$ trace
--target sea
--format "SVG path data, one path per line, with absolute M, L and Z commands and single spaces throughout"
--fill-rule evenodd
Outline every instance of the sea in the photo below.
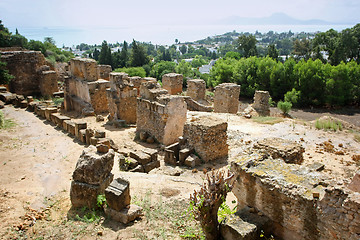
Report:
M 167 45 L 175 44 L 175 38 L 180 42 L 190 42 L 225 33 L 234 31 L 239 32 L 247 32 L 254 33 L 257 31 L 264 33 L 270 31 L 279 32 L 277 33 L 292 31 L 293 33 L 306 32 L 323 32 L 332 29 L 339 31 L 344 29 L 353 27 L 355 25 L 147 25 L 140 25 L 117 27 L 17 27 L 18 31 L 28 39 L 38 40 L 43 41 L 45 37 L 51 37 L 55 40 L 57 47 L 74 47 L 81 43 L 100 45 L 104 39 L 109 43 L 123 42 L 124 41 L 130 42 L 134 39 L 141 42 L 151 42 L 152 44 Z M 11 32 L 15 33 L 15 27 L 8 27 Z

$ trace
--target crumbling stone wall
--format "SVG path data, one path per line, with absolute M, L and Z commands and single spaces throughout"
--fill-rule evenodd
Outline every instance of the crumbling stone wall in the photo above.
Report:
M 181 96 L 172 96 L 168 95 L 166 90 L 162 89 L 157 83 L 151 82 L 144 82 L 140 88 L 140 96 L 137 100 L 137 120 L 136 124 L 137 126 L 136 133 L 139 134 L 145 132 L 154 137 L 159 142 L 166 145 L 170 145 L 178 140 L 178 137 L 182 136 L 184 124 L 186 120 L 186 113 L 187 111 L 186 104 Z
M 109 80 L 110 76 L 110 74 L 112 71 L 112 67 L 109 65 L 98 65 L 98 77 L 96 78 L 100 79 Z
M 167 90 L 169 94 L 174 95 L 182 93 L 183 77 L 181 74 L 174 73 L 171 73 L 163 75 L 162 80 L 163 88 Z
M 137 91 L 131 83 L 128 74 L 124 73 L 110 73 L 110 89 L 107 89 L 107 95 L 109 104 L 110 120 L 114 120 L 118 119 L 125 120 L 129 124 L 136 123 L 137 116 L 136 109 L 136 105 Z
M 204 80 L 200 79 L 194 79 L 192 80 L 188 80 L 187 83 L 187 96 L 189 96 L 196 101 L 203 100 L 205 99 L 206 84 Z
M 255 111 L 261 116 L 269 116 L 270 114 L 270 107 L 269 103 L 270 95 L 268 91 L 255 91 L 254 98 L 254 102 L 252 106 Z
M 7 62 L 7 69 L 9 69 L 9 73 L 16 77 L 10 81 L 9 85 L 10 91 L 20 95 L 35 95 L 52 96 L 53 92 L 57 92 L 58 88 L 57 84 L 58 74 L 54 71 L 49 71 L 50 67 L 48 66 L 45 58 L 41 52 L 37 51 L 2 51 L 0 48 L 1 61 Z
M 74 58 L 70 60 L 70 65 L 71 77 L 65 78 L 64 91 L 64 106 L 66 111 L 74 110 L 82 113 L 85 115 L 90 115 L 95 114 L 104 113 L 108 112 L 108 102 L 106 92 L 106 88 L 108 88 L 110 84 L 107 80 L 98 80 L 98 68 L 97 64 L 95 60 L 91 59 Z M 99 68 L 108 68 L 104 65 Z
M 186 141 L 188 145 L 195 149 L 195 151 L 200 157 L 203 161 L 207 162 L 216 160 L 228 156 L 227 133 L 227 122 L 213 116 L 203 116 L 187 121 L 184 127 L 184 132 L 183 136 Z
M 133 76 L 135 77 L 130 77 L 130 83 L 133 84 L 134 88 L 138 89 L 137 90 L 137 94 L 139 94 L 136 96 L 140 96 L 140 87 L 143 82 L 149 82 L 147 81 L 153 82 L 157 82 L 156 78 L 147 77 L 143 78 L 142 78 L 138 76 Z
M 238 200 L 238 209 L 248 206 L 260 212 L 271 219 L 273 234 L 282 239 L 296 240 L 305 239 L 359 239 L 360 233 L 360 198 L 356 193 L 342 186 L 336 185 L 332 185 L 330 180 L 325 178 L 322 174 L 306 167 L 295 164 L 287 164 L 281 159 L 274 159 L 266 157 L 260 154 L 255 153 L 251 155 L 244 156 L 231 163 L 231 169 L 237 173 L 237 179 L 233 192 Z
M 239 101 L 240 89 L 240 85 L 235 84 L 231 83 L 224 83 L 215 87 L 214 102 L 214 112 L 227 113 L 232 113 L 236 114 L 238 110 Z

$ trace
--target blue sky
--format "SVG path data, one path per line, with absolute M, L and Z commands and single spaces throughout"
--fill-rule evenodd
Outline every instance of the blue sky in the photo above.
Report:
M 183 0 L 179 1 L 163 0 L 131 1 L 102 0 L 98 1 L 88 0 L 0 0 L 0 18 L 7 27 L 36 27 L 69 26 L 76 27 L 80 26 L 105 27 L 124 27 L 138 25 L 169 24 L 202 24 L 211 22 L 232 16 L 249 17 L 266 17 L 278 12 L 282 12 L 287 14 L 292 17 L 304 20 L 311 19 L 319 19 L 333 22 L 360 23 L 360 0 L 299 0 L 295 1 L 285 0 L 231 0 L 215 1 L 211 0 L 205 1 Z

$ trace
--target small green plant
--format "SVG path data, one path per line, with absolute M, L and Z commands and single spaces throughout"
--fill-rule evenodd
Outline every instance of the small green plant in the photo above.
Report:
M 56 97 L 58 98 L 54 98 L 52 99 L 55 105 L 59 107 L 59 105 L 60 107 L 63 102 L 64 102 L 64 98 L 62 98 Z
M 292 103 L 288 102 L 279 101 L 277 104 L 277 108 L 281 110 L 283 114 L 284 115 L 288 115 L 288 114 L 290 111 L 292 107 Z
M 270 97 L 268 102 L 270 107 L 274 107 L 275 105 L 275 101 L 273 101 L 271 97 Z
M 101 208 L 106 204 L 106 198 L 104 194 L 100 194 L 102 195 L 98 195 L 97 198 L 97 205 L 100 209 Z
M 0 128 L 3 128 L 5 124 L 5 119 L 4 114 L 1 110 L 0 113 Z
M 286 102 L 290 102 L 291 103 L 295 106 L 296 106 L 300 97 L 301 92 L 300 91 L 296 91 L 295 87 L 294 89 L 293 87 L 292 91 L 287 91 L 289 92 L 285 93 L 284 97 L 284 101 Z
M 87 223 L 99 222 L 101 219 L 101 217 L 99 213 L 94 209 L 89 209 L 86 207 L 82 207 L 81 210 L 82 216 L 79 216 L 79 214 L 76 214 L 75 219 L 79 221 L 81 221 Z
M 207 95 L 205 96 L 214 97 L 214 92 L 208 91 L 207 90 L 205 94 Z
M 343 127 L 341 122 L 333 119 L 331 118 L 327 119 L 317 119 L 315 123 L 315 128 L 319 130 L 323 129 L 324 130 L 331 130 L 335 132 L 338 131 L 336 130 L 342 131 Z
M 161 82 L 159 79 L 157 83 L 158 83 L 162 88 L 163 86 L 162 80 Z
M 1 110 L 0 112 L 0 129 L 9 129 L 15 126 L 16 125 L 14 121 L 10 119 L 5 119 L 4 113 Z
M 219 223 L 222 221 L 228 216 L 235 213 L 237 209 L 237 206 L 236 206 L 232 209 L 225 203 L 227 202 L 223 202 L 220 207 L 218 211 L 218 219 Z

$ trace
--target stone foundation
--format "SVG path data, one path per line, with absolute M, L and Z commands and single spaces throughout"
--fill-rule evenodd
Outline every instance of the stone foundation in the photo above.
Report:
M 163 88 L 167 90 L 169 94 L 174 95 L 182 93 L 183 77 L 181 74 L 171 73 L 163 75 L 162 80 Z
M 240 85 L 235 84 L 231 83 L 224 83 L 215 87 L 214 102 L 214 112 L 225 113 L 231 113 L 236 114 L 238 110 L 239 102 L 240 89 Z
M 136 132 L 138 135 L 142 132 L 146 132 L 153 137 L 159 142 L 166 145 L 169 145 L 177 141 L 178 137 L 182 136 L 184 124 L 186 120 L 186 116 L 187 108 L 183 98 L 179 96 L 171 96 L 166 94 L 166 90 L 160 88 L 160 87 L 157 83 L 149 82 L 141 84 L 140 92 L 140 96 L 137 100 L 137 127 Z
M 288 164 L 280 159 L 267 158 L 260 154 L 255 153 L 241 157 L 237 160 L 231 163 L 231 168 L 237 175 L 237 179 L 233 191 L 238 200 L 238 209 L 248 206 L 266 216 L 270 219 L 272 232 L 275 236 L 284 239 L 294 240 L 307 239 L 359 239 L 360 233 L 360 198 L 358 194 L 346 188 L 331 184 L 331 180 L 326 178 L 320 173 L 304 166 L 300 166 L 295 164 Z
M 227 123 L 213 116 L 202 116 L 204 117 L 199 117 L 186 122 L 184 128 L 184 132 L 183 137 L 187 140 L 187 144 L 192 147 L 202 160 L 206 162 L 213 161 L 218 159 L 223 158 L 228 156 L 227 133 Z

